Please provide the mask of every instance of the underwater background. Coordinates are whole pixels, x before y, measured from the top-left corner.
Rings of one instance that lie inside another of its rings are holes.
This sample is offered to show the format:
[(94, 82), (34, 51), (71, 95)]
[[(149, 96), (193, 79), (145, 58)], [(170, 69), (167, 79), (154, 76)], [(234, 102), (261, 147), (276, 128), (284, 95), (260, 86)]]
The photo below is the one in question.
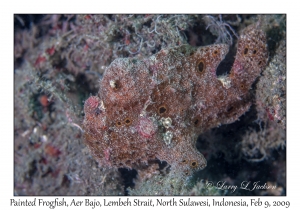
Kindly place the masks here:
[[(286, 195), (286, 20), (286, 15), (236, 15), (228, 14), (198, 15), (194, 14), (142, 15), (36, 15), (15, 14), (14, 19), (14, 195), (21, 195), (278, 195)], [(251, 88), (252, 104), (250, 109), (235, 122), (214, 128), (199, 135), (196, 146), (206, 159), (208, 165), (185, 180), (169, 172), (169, 166), (167, 162), (156, 161), (150, 169), (144, 170), (140, 169), (112, 168), (102, 166), (94, 159), (84, 142), (82, 124), (84, 117), (84, 102), (89, 96), (97, 94), (104, 71), (117, 58), (134, 57), (140, 59), (154, 55), (163, 49), (176, 47), (186, 44), (196, 47), (222, 43), (230, 45), (230, 51), (217, 70), (217, 75), (221, 75), (231, 68), (237, 48), (238, 34), (248, 26), (259, 21), (262, 30), (266, 33), (269, 59), (267, 65)]]

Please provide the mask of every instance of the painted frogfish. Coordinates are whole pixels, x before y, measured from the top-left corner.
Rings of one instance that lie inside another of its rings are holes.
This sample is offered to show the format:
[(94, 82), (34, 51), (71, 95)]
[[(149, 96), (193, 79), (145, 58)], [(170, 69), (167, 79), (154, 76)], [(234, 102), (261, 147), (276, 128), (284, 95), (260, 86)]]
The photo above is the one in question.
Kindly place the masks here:
[(139, 60), (135, 58), (121, 58), (114, 60), (106, 70), (100, 83), (100, 89), (97, 95), (89, 97), (85, 102), (84, 109), (85, 116), (83, 124), (85, 132), (84, 136), (85, 142), (96, 160), (104, 167), (115, 167), (138, 168), (142, 165), (146, 165), (153, 160), (166, 161), (171, 167), (171, 171), (187, 176), (194, 171), (205, 168), (207, 164), (206, 159), (196, 148), (196, 142), (198, 135), (213, 127), (234, 122), (249, 109), (251, 102), (249, 91), (252, 85), (266, 65), (268, 57), (265, 33), (259, 28), (257, 23), (249, 26), (242, 31), (238, 40), (235, 60), (229, 74), (217, 76), (216, 69), (229, 50), (229, 46), (225, 44), (217, 44), (196, 48), (186, 45), (162, 50), (153, 56)]

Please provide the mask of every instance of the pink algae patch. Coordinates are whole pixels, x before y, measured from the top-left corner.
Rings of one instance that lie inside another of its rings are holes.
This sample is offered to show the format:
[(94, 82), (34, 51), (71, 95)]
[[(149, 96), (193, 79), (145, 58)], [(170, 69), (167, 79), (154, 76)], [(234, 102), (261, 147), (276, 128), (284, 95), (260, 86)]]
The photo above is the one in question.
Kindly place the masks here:
[(139, 119), (138, 130), (139, 134), (146, 138), (150, 138), (151, 137), (157, 132), (157, 128), (158, 128), (156, 124), (150, 119), (146, 117), (142, 117)]
[(85, 103), (87, 104), (85, 105), (93, 109), (97, 108), (99, 106), (99, 102), (98, 97), (92, 96), (90, 97), (89, 97)]

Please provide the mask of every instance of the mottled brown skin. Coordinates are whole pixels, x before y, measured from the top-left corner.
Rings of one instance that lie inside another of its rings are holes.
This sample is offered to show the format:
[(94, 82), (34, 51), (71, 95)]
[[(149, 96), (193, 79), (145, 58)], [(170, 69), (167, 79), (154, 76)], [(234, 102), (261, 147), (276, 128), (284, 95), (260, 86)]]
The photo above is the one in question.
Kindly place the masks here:
[(228, 45), (220, 44), (202, 47), (196, 49), (186, 46), (162, 50), (155, 55), (141, 61), (133, 58), (117, 59), (108, 67), (101, 82), (98, 96), (92, 96), (86, 101), (84, 109), (85, 113), (84, 125), (85, 133), (85, 141), (95, 158), (104, 166), (136, 168), (142, 164), (146, 164), (152, 160), (157, 159), (170, 163), (172, 172), (184, 175), (190, 175), (192, 171), (203, 169), (206, 165), (206, 161), (202, 154), (197, 150), (195, 144), (198, 135), (209, 129), (220, 125), (234, 122), (249, 109), (250, 105), (249, 89), (266, 64), (268, 58), (266, 44), (266, 39), (263, 32), (252, 25), (244, 30), (239, 40), (236, 58), (230, 74), (217, 78), (216, 71), (219, 64), (224, 58), (228, 51)]

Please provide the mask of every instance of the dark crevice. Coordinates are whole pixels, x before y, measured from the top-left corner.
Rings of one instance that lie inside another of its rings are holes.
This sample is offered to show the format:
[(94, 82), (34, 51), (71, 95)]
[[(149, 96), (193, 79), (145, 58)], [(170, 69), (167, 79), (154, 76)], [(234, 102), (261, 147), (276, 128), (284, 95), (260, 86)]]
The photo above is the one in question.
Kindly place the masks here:
[[(225, 57), (221, 62), (217, 68), (216, 72), (217, 76), (223, 75), (225, 74), (229, 74), (234, 62), (236, 53), (237, 51), (236, 47), (230, 47), (229, 51)], [(234, 43), (233, 46), (235, 45)]]
[(144, 27), (145, 26), (149, 28), (151, 28), (151, 25), (153, 21), (154, 20), (150, 19), (144, 23)]
[(216, 37), (211, 34), (209, 30), (206, 30), (206, 25), (203, 23), (197, 23), (199, 24), (195, 24), (193, 27), (186, 30), (185, 29), (185, 33), (187, 38), (187, 43), (192, 46), (204, 46), (208, 45), (213, 44), (216, 38)]
[(33, 181), (33, 177), (37, 172), (38, 171), (37, 166), (37, 162), (38, 161), (34, 160), (30, 163), (29, 169), (27, 173), (26, 179), (30, 181), (31, 182)]
[(14, 27), (15, 31), (19, 29), (30, 29), (32, 25), (35, 25), (39, 23), (45, 16), (46, 15), (32, 14), (15, 14), (14, 17)]
[(279, 42), (284, 38), (283, 30), (279, 27), (274, 27), (266, 32), (267, 38), (267, 44), (269, 55), (269, 60), (270, 60), (274, 57), (276, 50), (279, 45)]
[(62, 181), (61, 185), (64, 187), (69, 188), (71, 184), (71, 181), (67, 175), (65, 174), (62, 179)]
[(128, 192), (128, 187), (133, 188), (134, 188), (135, 183), (134, 185), (133, 178), (134, 180), (137, 176), (137, 171), (135, 169), (131, 170), (126, 168), (119, 168), (118, 171), (120, 172), (122, 179), (123, 177), (124, 192), (125, 190), (124, 194), (127, 196), (129, 195)]

